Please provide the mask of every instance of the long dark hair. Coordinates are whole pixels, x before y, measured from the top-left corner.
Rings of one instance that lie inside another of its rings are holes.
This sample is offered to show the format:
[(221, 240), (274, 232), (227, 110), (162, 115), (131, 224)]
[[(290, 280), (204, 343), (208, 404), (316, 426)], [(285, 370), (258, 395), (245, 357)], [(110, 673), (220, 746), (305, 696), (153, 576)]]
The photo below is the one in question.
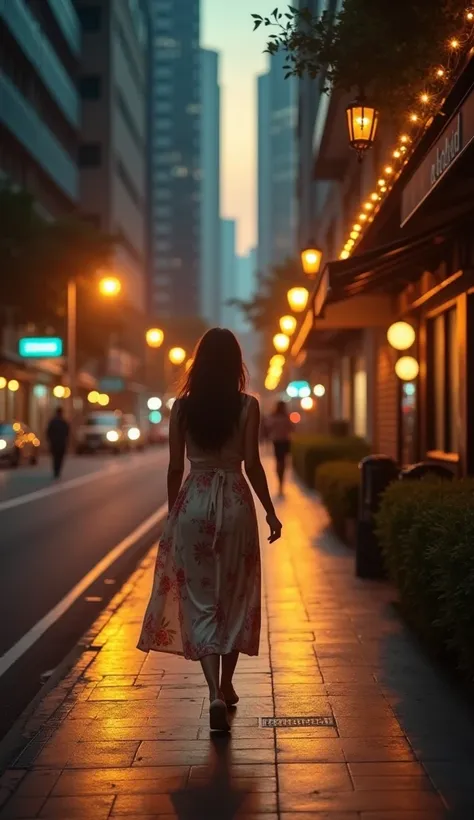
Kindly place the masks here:
[(238, 340), (229, 329), (213, 328), (205, 333), (194, 352), (193, 362), (179, 395), (179, 415), (187, 431), (195, 444), (203, 450), (214, 452), (220, 450), (230, 438), (238, 424), (242, 408), (242, 393), (246, 390), (247, 374)]

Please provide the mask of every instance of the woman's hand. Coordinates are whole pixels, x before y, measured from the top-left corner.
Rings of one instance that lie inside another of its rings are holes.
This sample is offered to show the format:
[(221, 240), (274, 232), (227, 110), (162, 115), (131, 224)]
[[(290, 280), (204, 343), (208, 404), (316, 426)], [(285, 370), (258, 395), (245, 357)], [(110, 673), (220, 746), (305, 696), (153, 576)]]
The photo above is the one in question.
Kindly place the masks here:
[(282, 525), (274, 512), (267, 514), (266, 519), (267, 523), (270, 529), (270, 535), (268, 538), (269, 543), (273, 543), (281, 537)]

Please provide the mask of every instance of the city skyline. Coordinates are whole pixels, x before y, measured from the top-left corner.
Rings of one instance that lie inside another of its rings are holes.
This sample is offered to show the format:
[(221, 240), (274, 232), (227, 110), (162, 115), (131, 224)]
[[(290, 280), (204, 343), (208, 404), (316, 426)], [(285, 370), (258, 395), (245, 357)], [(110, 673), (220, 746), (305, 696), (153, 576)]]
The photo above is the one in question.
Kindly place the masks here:
[(227, 219), (235, 219), (237, 223), (237, 254), (245, 254), (257, 245), (257, 116), (256, 77), (268, 68), (268, 55), (264, 54), (267, 30), (252, 33), (252, 13), (270, 14), (275, 6), (274, 0), (241, 0), (236, 4), (226, 4), (225, 11), (222, 0), (202, 0), (201, 44), (203, 48), (220, 51), (220, 82), (222, 91), (221, 188), (222, 216)]

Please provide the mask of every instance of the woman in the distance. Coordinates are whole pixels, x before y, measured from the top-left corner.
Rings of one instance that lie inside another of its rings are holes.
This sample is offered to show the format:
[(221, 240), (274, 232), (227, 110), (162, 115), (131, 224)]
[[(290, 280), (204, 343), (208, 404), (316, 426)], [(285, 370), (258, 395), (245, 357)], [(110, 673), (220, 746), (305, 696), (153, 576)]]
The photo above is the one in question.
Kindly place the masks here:
[(285, 402), (278, 401), (274, 411), (268, 418), (268, 423), (269, 435), (273, 443), (276, 466), (276, 470), (279, 483), (279, 488), (280, 496), (283, 495), (285, 473), (287, 460), (291, 447), (291, 435), (293, 431), (293, 425), (290, 419), (287, 411)]
[[(270, 544), (281, 536), (281, 525), (275, 513), (259, 454), (260, 409), (257, 400), (245, 392), (246, 372), (238, 342), (229, 330), (214, 328), (206, 333), (198, 345), (192, 365), (178, 399), (173, 406), (170, 422), (168, 485), (169, 518), (159, 545), (154, 584), (138, 645), (140, 649), (169, 652), (200, 661), (209, 689), (211, 730), (229, 731), (227, 708), (236, 704), (239, 699), (233, 685), (233, 676), (240, 653), (257, 656), (259, 649), (261, 606), (260, 554), (256, 514), (250, 489), (242, 473), (242, 462), (251, 485), (266, 511)], [(185, 452), (190, 463), (190, 473), (182, 486)]]

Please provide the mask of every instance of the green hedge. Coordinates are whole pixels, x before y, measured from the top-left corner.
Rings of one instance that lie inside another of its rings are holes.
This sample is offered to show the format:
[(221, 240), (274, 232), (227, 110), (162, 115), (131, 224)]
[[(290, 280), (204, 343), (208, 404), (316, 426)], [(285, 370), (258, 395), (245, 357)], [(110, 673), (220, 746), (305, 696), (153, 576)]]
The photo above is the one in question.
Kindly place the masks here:
[(474, 680), (474, 480), (456, 480), (451, 482), (430, 481), (394, 483), (385, 492), (380, 511), (376, 517), (378, 534), (389, 572), (399, 589), (401, 605), (406, 616), (417, 630), (436, 650), (453, 653), (459, 666)]
[(295, 436), (292, 443), (292, 457), (294, 470), (309, 488), (314, 488), (315, 469), (325, 462), (336, 461), (345, 461), (358, 462), (370, 453), (369, 445), (362, 439), (354, 436), (347, 437), (314, 435), (312, 436)]
[(357, 515), (360, 480), (360, 472), (357, 462), (345, 461), (333, 461), (324, 463), (316, 469), (315, 480), (315, 486), (321, 496), (331, 518), (335, 530), (342, 537), (346, 538), (346, 523), (348, 519), (355, 519)]

